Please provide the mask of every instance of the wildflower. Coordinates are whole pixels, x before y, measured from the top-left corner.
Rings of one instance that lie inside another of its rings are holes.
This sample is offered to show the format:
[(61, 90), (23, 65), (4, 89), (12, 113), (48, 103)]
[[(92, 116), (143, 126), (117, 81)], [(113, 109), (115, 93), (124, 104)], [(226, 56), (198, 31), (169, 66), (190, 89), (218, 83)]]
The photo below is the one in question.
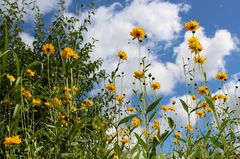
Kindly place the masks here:
[(167, 106), (163, 105), (161, 107), (165, 112), (169, 112), (167, 111), (169, 110)]
[(206, 60), (203, 56), (199, 55), (195, 55), (194, 58), (194, 63), (196, 63), (197, 65), (197, 63), (201, 64), (205, 64)]
[(79, 117), (75, 119), (75, 121), (76, 123), (80, 123), (81, 121)]
[(17, 136), (7, 137), (5, 137), (3, 144), (7, 145), (20, 144), (21, 143), (21, 139), (19, 135), (15, 135)]
[(175, 132), (175, 137), (179, 139), (182, 139), (182, 136), (180, 132)]
[(206, 96), (209, 92), (209, 90), (207, 86), (200, 86), (198, 89), (198, 93), (204, 95), (205, 94)]
[(205, 102), (201, 102), (200, 105), (200, 107), (205, 108), (207, 107), (207, 103)]
[(160, 83), (158, 82), (152, 82), (151, 84), (151, 88), (154, 90), (159, 90), (160, 88)]
[(74, 112), (77, 111), (77, 107), (74, 106), (70, 106), (70, 110)]
[(124, 130), (128, 132), (130, 132), (130, 129), (127, 127), (125, 127)]
[(87, 98), (85, 101), (88, 106), (93, 106), (93, 101)]
[(133, 76), (137, 79), (140, 79), (144, 77), (144, 72), (140, 70), (137, 70), (135, 71)]
[(71, 89), (65, 86), (64, 89), (64, 91), (70, 91)]
[(115, 92), (116, 88), (114, 84), (113, 83), (109, 83), (106, 87), (106, 89), (110, 92)]
[(223, 101), (226, 102), (228, 100), (228, 96), (227, 95), (223, 97)]
[(194, 129), (193, 126), (189, 124), (186, 126), (186, 129), (190, 131), (191, 133)]
[(114, 154), (113, 159), (119, 159), (118, 155)]
[(31, 98), (32, 96), (31, 92), (23, 88), (23, 92), (22, 93), (25, 98)]
[(200, 28), (199, 24), (196, 20), (192, 20), (186, 23), (185, 24), (185, 29), (188, 31), (195, 31)]
[(216, 74), (216, 79), (221, 80), (219, 81), (223, 81), (227, 80), (228, 76), (229, 75), (225, 72), (220, 72)]
[(77, 91), (78, 89), (78, 87), (76, 86), (72, 86), (71, 90), (73, 91)]
[(125, 51), (120, 50), (117, 55), (121, 60), (127, 60), (128, 57)]
[(188, 46), (191, 51), (191, 52), (196, 54), (202, 51), (203, 49), (203, 48), (198, 38), (194, 36), (193, 36), (189, 38), (188, 41)]
[(88, 112), (88, 109), (86, 105), (87, 104), (81, 103), (81, 107), (84, 111), (85, 109), (85, 112)]
[(173, 142), (175, 145), (179, 145), (180, 144), (178, 140), (173, 140)]
[(128, 106), (127, 111), (132, 112), (136, 112), (137, 111), (136, 108), (130, 107), (129, 108)]
[(44, 53), (49, 56), (50, 55), (54, 54), (55, 50), (53, 45), (51, 44), (46, 44), (42, 46), (42, 50), (43, 52)]
[(122, 102), (124, 101), (124, 96), (116, 96), (116, 100), (121, 103)]
[(131, 126), (137, 127), (140, 123), (140, 119), (138, 118), (134, 118), (131, 124), (133, 125)]
[(30, 69), (27, 69), (26, 72), (29, 77), (34, 77), (35, 76), (35, 72)]
[(119, 142), (123, 144), (128, 143), (130, 141), (129, 138), (125, 138), (119, 141)]
[(118, 132), (120, 136), (124, 136), (125, 134), (123, 130), (119, 129)]
[(73, 95), (69, 93), (65, 93), (65, 97), (68, 99), (72, 99), (73, 96), (71, 96)]
[(172, 106), (170, 106), (169, 105), (168, 110), (175, 112), (176, 110), (176, 108)]
[(16, 80), (15, 77), (9, 74), (7, 74), (7, 78), (8, 78), (10, 82), (14, 82)]
[(154, 119), (154, 122), (152, 127), (155, 129), (160, 130), (160, 125), (158, 120), (156, 119)]
[(208, 112), (213, 112), (213, 111), (210, 107), (206, 107), (205, 110)]
[(73, 48), (68, 47), (64, 48), (64, 49), (61, 54), (62, 58), (65, 59), (70, 59), (71, 58), (78, 59), (78, 54), (73, 51), (75, 50), (71, 49)]
[(134, 27), (130, 33), (130, 34), (133, 38), (133, 40), (138, 39), (138, 40), (142, 40), (146, 34), (145, 33), (144, 29), (140, 27)]
[(41, 102), (43, 102), (39, 99), (34, 99), (33, 98), (32, 103), (37, 106), (41, 105)]
[(49, 109), (51, 107), (51, 103), (49, 102), (44, 102), (44, 106), (45, 104)]
[(197, 100), (197, 98), (194, 94), (192, 97), (192, 100)]
[(175, 105), (176, 103), (176, 101), (174, 100), (172, 100), (172, 104)]
[(221, 94), (219, 94), (215, 96), (215, 98), (222, 99), (226, 98), (225, 97), (225, 95)]
[(205, 115), (204, 111), (200, 110), (198, 110), (196, 111), (196, 115), (198, 115), (200, 117), (204, 117)]
[(55, 97), (55, 98), (52, 99), (52, 100), (55, 104), (60, 105), (62, 104), (61, 100)]

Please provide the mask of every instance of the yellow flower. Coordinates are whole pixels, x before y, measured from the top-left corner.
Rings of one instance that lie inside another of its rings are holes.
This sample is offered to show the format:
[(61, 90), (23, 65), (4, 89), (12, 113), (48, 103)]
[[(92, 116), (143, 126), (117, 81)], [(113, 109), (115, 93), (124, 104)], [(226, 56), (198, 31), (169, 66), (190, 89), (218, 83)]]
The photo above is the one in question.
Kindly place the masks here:
[(75, 53), (73, 49), (69, 47), (68, 47), (64, 48), (64, 49), (61, 54), (61, 55), (63, 59), (68, 59), (72, 58), (77, 59), (78, 57), (78, 55), (79, 54)]
[(172, 100), (172, 104), (175, 105), (176, 103), (176, 101), (174, 100)]
[(133, 76), (137, 79), (140, 79), (144, 77), (144, 72), (140, 70), (137, 70), (135, 71)]
[(198, 93), (204, 95), (205, 94), (206, 96), (209, 92), (209, 90), (207, 86), (200, 86), (198, 89)]
[(79, 117), (75, 119), (75, 121), (76, 123), (80, 123), (81, 121)]
[(200, 117), (204, 117), (205, 115), (204, 111), (200, 110), (198, 110), (196, 111), (196, 115), (198, 115)]
[(134, 118), (131, 124), (133, 125), (131, 126), (137, 127), (140, 123), (140, 119), (138, 118)]
[(210, 107), (206, 107), (205, 110), (208, 112), (213, 112), (213, 111)]
[(85, 101), (88, 106), (93, 106), (93, 101), (87, 98)]
[(23, 89), (23, 93), (22, 91), (24, 97), (27, 98), (31, 98), (32, 96), (31, 92), (25, 89)]
[(116, 88), (114, 84), (113, 83), (109, 83), (106, 87), (106, 89), (110, 92), (115, 92)]
[(33, 77), (35, 76), (35, 72), (30, 69), (27, 69), (26, 72), (28, 76)]
[(125, 138), (119, 141), (119, 142), (123, 144), (128, 143), (130, 141), (129, 138)]
[(114, 154), (113, 159), (119, 159), (118, 155)]
[(191, 133), (194, 129), (193, 126), (189, 124), (189, 125), (186, 126), (186, 130), (187, 128)]
[(128, 57), (126, 52), (121, 50), (120, 50), (117, 55), (121, 60), (127, 60)]
[(55, 97), (55, 98), (52, 99), (52, 100), (55, 104), (60, 105), (62, 104), (61, 100)]
[(179, 145), (180, 144), (178, 140), (173, 140), (173, 142), (175, 145)]
[(207, 107), (207, 103), (205, 102), (201, 102), (200, 105), (200, 107), (205, 108)]
[(138, 39), (138, 40), (142, 40), (145, 36), (146, 35), (144, 29), (140, 27), (134, 27), (130, 33), (130, 34), (133, 38), (133, 40)]
[(72, 86), (71, 90), (73, 91), (77, 91), (78, 89), (78, 87), (76, 86)]
[(124, 96), (116, 96), (116, 100), (121, 103), (122, 102), (124, 101)]
[(205, 64), (206, 62), (206, 60), (203, 56), (199, 55), (195, 55), (194, 58), (194, 63), (196, 63), (197, 65), (197, 63), (201, 64)]
[(44, 53), (49, 56), (50, 55), (54, 54), (55, 50), (53, 45), (51, 44), (46, 44), (42, 46), (42, 50), (43, 52)]
[(132, 107), (128, 107), (127, 110), (127, 111), (132, 112), (136, 112), (136, 109)]
[(10, 82), (14, 82), (16, 80), (15, 77), (9, 74), (7, 74), (7, 78), (8, 78)]
[(72, 99), (73, 96), (71, 96), (73, 95), (69, 93), (65, 93), (65, 97), (68, 99)]
[(175, 112), (176, 110), (176, 108), (172, 106), (170, 106), (169, 105), (168, 110)]
[(70, 106), (70, 110), (74, 112), (77, 111), (77, 107), (74, 106)]
[(185, 24), (185, 29), (188, 31), (195, 31), (200, 28), (199, 24), (196, 20), (192, 20), (186, 23)]
[(216, 79), (217, 79), (221, 81), (226, 81), (228, 77), (228, 74), (225, 72), (220, 72), (216, 74)]
[(7, 145), (20, 144), (21, 143), (21, 139), (19, 135), (15, 135), (17, 136), (7, 137), (5, 137), (3, 144)]
[(84, 111), (85, 109), (85, 112), (88, 112), (88, 109), (86, 105), (87, 104), (81, 103), (81, 107)]
[(159, 90), (160, 88), (160, 83), (158, 82), (152, 82), (151, 84), (151, 88), (154, 90)]
[(180, 132), (175, 132), (175, 137), (179, 139), (182, 139), (182, 136)]
[(49, 102), (44, 102), (44, 106), (45, 105), (49, 108), (51, 108), (51, 103)]
[(192, 97), (192, 100), (197, 100), (197, 98), (194, 94)]
[(118, 128), (118, 132), (120, 136), (124, 136), (125, 134), (123, 130), (119, 129)]
[(37, 106), (41, 105), (41, 102), (43, 102), (39, 99), (34, 99), (33, 98), (32, 103)]
[(160, 124), (158, 120), (156, 119), (154, 119), (154, 122), (152, 127), (155, 129), (160, 130)]
[(167, 106), (163, 105), (160, 107), (166, 112), (168, 112), (169, 108)]
[(189, 38), (188, 41), (188, 46), (191, 51), (191, 52), (196, 54), (202, 51), (203, 49), (203, 48), (198, 38), (194, 36), (193, 36)]

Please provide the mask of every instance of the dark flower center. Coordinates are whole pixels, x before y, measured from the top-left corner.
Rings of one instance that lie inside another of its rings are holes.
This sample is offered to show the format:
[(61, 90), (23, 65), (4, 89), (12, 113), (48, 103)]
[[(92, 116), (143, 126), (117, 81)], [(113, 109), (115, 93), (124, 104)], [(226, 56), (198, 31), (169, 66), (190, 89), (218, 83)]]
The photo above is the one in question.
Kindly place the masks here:
[(47, 48), (48, 53), (50, 50), (50, 48)]

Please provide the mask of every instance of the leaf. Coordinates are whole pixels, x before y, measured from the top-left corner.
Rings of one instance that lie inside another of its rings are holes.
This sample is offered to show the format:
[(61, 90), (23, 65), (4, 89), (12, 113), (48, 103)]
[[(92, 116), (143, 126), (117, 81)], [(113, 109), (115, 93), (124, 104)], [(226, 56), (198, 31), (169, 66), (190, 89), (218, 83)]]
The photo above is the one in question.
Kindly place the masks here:
[(219, 138), (212, 136), (214, 137), (210, 137), (211, 142), (216, 146), (222, 149), (223, 149), (224, 146), (223, 145), (218, 139)]
[(163, 98), (160, 98), (156, 100), (150, 105), (149, 105), (146, 111), (146, 113), (151, 112), (158, 104), (161, 100)]
[(118, 126), (124, 123), (126, 123), (130, 120), (138, 115), (139, 114), (133, 114), (135, 115), (131, 115), (124, 118), (119, 121)]
[(168, 123), (171, 129), (172, 127), (172, 130), (175, 126), (175, 124), (172, 118), (168, 117)]
[(185, 111), (188, 113), (188, 106), (185, 102), (185, 100), (184, 102), (181, 98), (180, 101)]
[(138, 142), (147, 152), (147, 145), (138, 134), (134, 132), (135, 135), (138, 140)]
[(149, 118), (149, 122), (151, 122), (151, 121), (157, 112), (157, 110), (153, 112)]
[(215, 107), (213, 103), (209, 98), (205, 97), (205, 99), (207, 102), (209, 107), (215, 112)]
[(119, 157), (121, 155), (122, 151), (120, 147), (116, 142), (114, 145), (114, 151)]
[(15, 109), (14, 107), (13, 118), (16, 118), (18, 115), (20, 111), (20, 105), (18, 104), (16, 104)]

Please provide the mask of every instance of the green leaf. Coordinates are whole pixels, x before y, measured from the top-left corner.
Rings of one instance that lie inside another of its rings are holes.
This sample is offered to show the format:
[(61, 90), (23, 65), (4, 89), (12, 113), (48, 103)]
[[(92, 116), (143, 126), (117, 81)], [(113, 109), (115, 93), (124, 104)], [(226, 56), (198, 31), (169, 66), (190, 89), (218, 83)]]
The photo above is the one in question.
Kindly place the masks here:
[(172, 118), (168, 117), (168, 123), (171, 129), (172, 127), (172, 130), (175, 126), (175, 124)]
[(114, 151), (119, 157), (121, 155), (122, 151), (120, 147), (116, 142), (114, 145)]
[(13, 118), (16, 118), (18, 115), (20, 111), (20, 105), (18, 104), (16, 104), (15, 109), (14, 107)]
[(213, 103), (209, 98), (205, 97), (205, 99), (207, 102), (209, 107), (215, 112), (215, 107)]
[(185, 100), (184, 102), (181, 98), (180, 101), (185, 111), (188, 113), (189, 109), (188, 111), (188, 106), (185, 102)]
[(133, 118), (137, 116), (139, 114), (133, 114), (135, 115), (131, 115), (124, 118), (119, 121), (118, 126), (124, 123), (126, 123), (132, 119)]
[(134, 132), (135, 135), (138, 140), (138, 142), (147, 152), (147, 145), (143, 140), (138, 134)]
[(151, 121), (157, 112), (157, 110), (153, 112), (149, 118), (149, 122), (151, 122)]
[(146, 111), (146, 113), (148, 113), (152, 111), (158, 104), (161, 100), (163, 98), (160, 98), (156, 100), (150, 105), (149, 105)]

